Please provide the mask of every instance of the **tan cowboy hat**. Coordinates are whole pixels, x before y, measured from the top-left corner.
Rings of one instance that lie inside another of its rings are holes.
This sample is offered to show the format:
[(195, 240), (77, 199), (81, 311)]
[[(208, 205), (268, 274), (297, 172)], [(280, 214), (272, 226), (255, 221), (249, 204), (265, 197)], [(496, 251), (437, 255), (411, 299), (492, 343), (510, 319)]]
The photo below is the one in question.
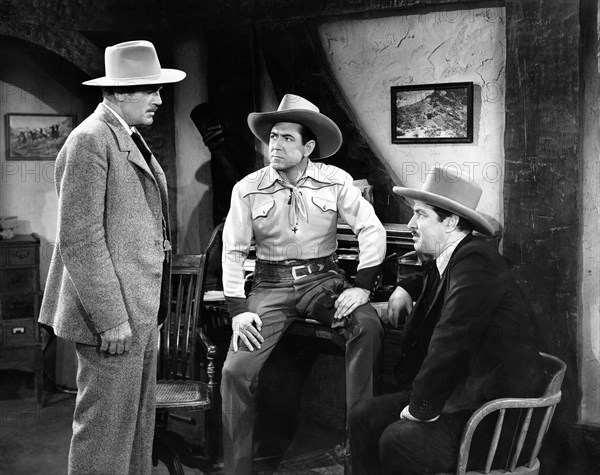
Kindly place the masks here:
[(289, 122), (301, 124), (309, 129), (315, 135), (318, 147), (317, 154), (311, 155), (310, 159), (323, 159), (331, 156), (337, 152), (341, 146), (343, 141), (341, 131), (333, 121), (319, 111), (319, 108), (307, 100), (299, 96), (287, 93), (283, 98), (277, 110), (273, 112), (250, 113), (247, 120), (253, 134), (264, 143), (268, 144), (271, 130), (274, 125), (281, 122)]
[(421, 201), (429, 205), (441, 208), (466, 219), (471, 223), (476, 231), (489, 235), (494, 234), (494, 228), (476, 209), (482, 193), (481, 187), (477, 184), (464, 178), (453, 168), (434, 167), (427, 175), (424, 185), (420, 190), (398, 186), (393, 187), (394, 193), (417, 201)]
[(95, 86), (133, 86), (172, 83), (182, 81), (187, 73), (174, 69), (165, 69), (161, 68), (154, 45), (150, 41), (140, 40), (138, 41), (130, 41), (107, 47), (105, 51), (105, 70), (106, 76), (83, 82), (84, 85)]

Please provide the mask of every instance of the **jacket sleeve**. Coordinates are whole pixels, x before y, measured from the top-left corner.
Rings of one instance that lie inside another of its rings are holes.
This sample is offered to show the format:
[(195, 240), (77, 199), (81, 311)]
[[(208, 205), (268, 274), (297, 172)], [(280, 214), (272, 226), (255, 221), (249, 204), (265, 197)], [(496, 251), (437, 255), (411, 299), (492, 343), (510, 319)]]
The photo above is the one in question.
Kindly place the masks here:
[(501, 275), (502, 270), (487, 256), (485, 250), (478, 248), (462, 248), (452, 259), (447, 269), (448, 275), (447, 288), (439, 320), (434, 329), (426, 356), (413, 384), (413, 390), (410, 402), (410, 414), (422, 420), (432, 419), (440, 414), (447, 400), (454, 391), (459, 381), (466, 376), (470, 357), (476, 347), (480, 345), (489, 322), (497, 308), (502, 294)]
[(99, 334), (129, 320), (119, 280), (116, 273), (113, 260), (106, 243), (104, 221), (108, 166), (107, 145), (96, 133), (81, 133), (73, 138), (73, 143), (63, 149), (57, 165), (58, 191), (59, 199), (57, 245), (67, 272), (76, 290), (81, 303)]
[(369, 202), (363, 198), (360, 191), (352, 182), (352, 177), (346, 172), (341, 191), (338, 197), (338, 210), (357, 236), (359, 245), (359, 262), (355, 279), (354, 285), (370, 291), (374, 286), (386, 253), (386, 231)]
[(244, 289), (244, 262), (248, 255), (253, 235), (252, 228), (251, 212), (248, 201), (243, 197), (240, 181), (233, 187), (230, 208), (225, 222), (223, 232), (223, 247), (222, 260), (224, 293), (231, 317), (247, 311), (247, 304)]
[(408, 292), (411, 297), (413, 301), (417, 301), (423, 289), (424, 277), (424, 272), (419, 272), (421, 273), (411, 275), (400, 279), (396, 285), (402, 288)]

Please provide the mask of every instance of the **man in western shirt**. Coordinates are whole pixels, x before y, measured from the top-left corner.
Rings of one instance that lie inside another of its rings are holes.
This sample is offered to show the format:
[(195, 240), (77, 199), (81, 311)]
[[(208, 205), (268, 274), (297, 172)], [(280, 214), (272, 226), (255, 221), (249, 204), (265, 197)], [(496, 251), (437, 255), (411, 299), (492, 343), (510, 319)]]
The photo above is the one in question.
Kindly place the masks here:
[[(269, 147), (270, 165), (242, 179), (233, 189), (230, 209), (223, 231), (223, 286), (232, 319), (233, 338), (222, 373), (223, 425), (225, 473), (252, 473), (253, 432), (255, 417), (255, 394), (258, 375), (267, 358), (295, 317), (310, 318), (327, 324), (346, 323), (346, 402), (348, 410), (360, 399), (373, 395), (373, 370), (381, 349), (382, 327), (377, 314), (368, 302), (385, 254), (385, 232), (372, 207), (361, 195), (348, 174), (339, 168), (312, 161), (329, 157), (341, 147), (342, 137), (338, 127), (313, 104), (299, 96), (286, 94), (277, 111), (249, 114), (248, 122), (253, 134)], [(357, 236), (359, 245), (359, 263), (354, 286), (349, 285), (338, 268), (336, 255), (338, 215), (344, 217)], [(253, 240), (255, 244), (257, 259), (252, 290), (247, 297), (244, 291), (244, 263)]]

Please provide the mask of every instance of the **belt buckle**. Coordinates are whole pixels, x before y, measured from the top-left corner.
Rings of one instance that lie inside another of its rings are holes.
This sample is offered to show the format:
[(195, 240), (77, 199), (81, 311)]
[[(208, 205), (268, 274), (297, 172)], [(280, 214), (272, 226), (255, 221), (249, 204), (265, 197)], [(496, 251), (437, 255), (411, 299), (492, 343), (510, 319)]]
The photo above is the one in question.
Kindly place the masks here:
[(307, 265), (301, 265), (299, 266), (295, 266), (291, 267), (291, 273), (294, 280), (298, 280), (305, 277), (311, 273), (309, 267), (307, 273), (303, 275), (297, 275), (297, 271), (308, 267)]

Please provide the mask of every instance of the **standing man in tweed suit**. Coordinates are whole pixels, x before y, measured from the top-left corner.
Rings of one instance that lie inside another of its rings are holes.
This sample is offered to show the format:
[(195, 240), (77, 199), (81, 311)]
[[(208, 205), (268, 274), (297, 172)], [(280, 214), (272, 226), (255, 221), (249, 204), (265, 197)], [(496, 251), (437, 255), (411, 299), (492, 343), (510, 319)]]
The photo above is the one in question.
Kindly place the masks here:
[(163, 84), (181, 81), (186, 75), (181, 71), (161, 68), (154, 46), (149, 41), (130, 41), (106, 48), (105, 56), (106, 76), (83, 83), (102, 87), (103, 101), (94, 112), (73, 131), (57, 156), (55, 177), (59, 203), (57, 239), (41, 309), (40, 322), (53, 328), (56, 335), (75, 342), (78, 361), (77, 387), (78, 393), (73, 418), (73, 432), (69, 456), (69, 474), (147, 474), (151, 472), (151, 454), (154, 429), (157, 325), (168, 295), (170, 244), (166, 178), (160, 166), (134, 126), (152, 124), (155, 112), (162, 103), (159, 91)]

